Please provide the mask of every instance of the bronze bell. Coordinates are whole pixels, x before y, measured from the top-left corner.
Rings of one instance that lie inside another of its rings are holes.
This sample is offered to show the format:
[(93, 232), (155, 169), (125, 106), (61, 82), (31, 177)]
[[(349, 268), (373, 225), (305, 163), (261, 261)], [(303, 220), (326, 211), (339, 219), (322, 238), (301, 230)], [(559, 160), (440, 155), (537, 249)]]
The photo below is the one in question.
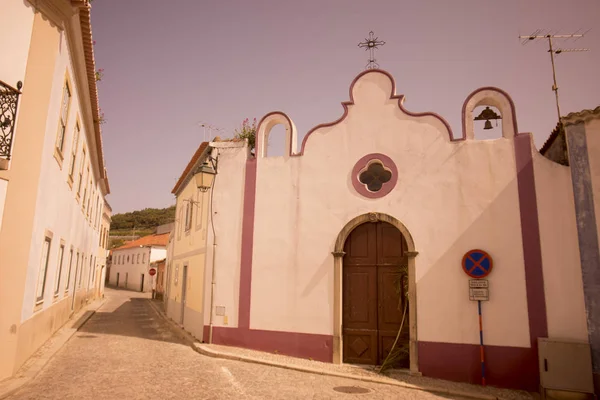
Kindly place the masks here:
[(490, 119), (496, 120), (496, 124), (497, 126), (497, 121), (498, 119), (502, 119), (502, 117), (495, 112), (488, 106), (486, 106), (484, 110), (476, 117), (473, 119), (476, 121), (481, 120), (485, 120), (484, 130), (488, 130), (493, 129), (493, 127), (491, 123)]

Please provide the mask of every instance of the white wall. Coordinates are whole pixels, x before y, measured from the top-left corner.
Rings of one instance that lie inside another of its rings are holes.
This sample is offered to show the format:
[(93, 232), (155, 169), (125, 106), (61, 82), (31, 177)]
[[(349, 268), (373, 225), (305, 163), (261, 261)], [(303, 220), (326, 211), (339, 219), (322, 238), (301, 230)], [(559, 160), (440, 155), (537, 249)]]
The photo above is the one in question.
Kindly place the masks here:
[[(160, 259), (166, 258), (166, 248), (153, 246), (152, 248), (148, 247), (139, 247), (113, 250), (113, 254), (110, 277), (110, 284), (114, 286), (117, 281), (117, 273), (120, 273), (119, 282), (119, 287), (137, 291), (141, 290), (141, 276), (144, 275), (144, 292), (150, 292), (152, 289), (151, 285), (152, 279), (149, 274), (150, 262)], [(125, 284), (126, 273), (128, 274), (127, 287)], [(162, 258), (155, 258), (162, 256)]]
[[(94, 175), (92, 184), (88, 189), (88, 197), (93, 194), (89, 215), (86, 208), (83, 212), (82, 201), (77, 199), (77, 177), (71, 189), (67, 181), (76, 117), (79, 116), (81, 128), (74, 175), (78, 174), (82, 156), (81, 147), (86, 147), (86, 159), (83, 189), (90, 178), (87, 174), (88, 162), (93, 172), (94, 164), (89, 162), (90, 146), (88, 139), (94, 132), (87, 132), (77, 83), (74, 76), (65, 36), (63, 35), (56, 63), (45, 135), (40, 176), (40, 186), (38, 190), (34, 224), (31, 244), (22, 314), (22, 320), (26, 320), (34, 313), (34, 309), (37, 280), (40, 269), (41, 253), (46, 231), (52, 232), (53, 237), (49, 260), (43, 309), (50, 307), (55, 300), (59, 300), (65, 296), (65, 286), (68, 260), (64, 261), (61, 279), (61, 287), (58, 297), (53, 296), (53, 285), (58, 269), (58, 250), (61, 239), (65, 242), (65, 259), (71, 248), (87, 256), (83, 271), (86, 284), (81, 288), (87, 288), (90, 283), (90, 257), (97, 259), (94, 265), (105, 264), (105, 260), (97, 260), (98, 248), (102, 206), (96, 208), (96, 199), (101, 190)], [(68, 74), (71, 84), (71, 100), (67, 123), (62, 166), (57, 161), (54, 154), (58, 129), (60, 109), (66, 74)], [(73, 285), (75, 270), (73, 266), (71, 281)]]
[[(219, 159), (218, 169), (213, 196), (213, 220), (217, 238), (216, 263), (216, 276), (217, 288), (214, 294), (214, 306), (224, 306), (227, 318), (227, 327), (238, 327), (238, 315), (242, 224), (243, 220), (241, 217), (243, 209), (246, 163), (248, 147), (234, 147), (213, 149), (212, 156)], [(210, 299), (211, 293), (213, 249), (214, 238), (210, 220), (208, 220), (208, 232), (207, 253), (204, 286), (204, 322), (207, 326), (210, 321)], [(223, 317), (215, 315), (214, 320), (215, 325), (223, 325)]]
[(0, 180), (0, 232), (2, 228), (2, 222), (6, 195), (8, 185), (8, 181), (1, 179)]
[(3, 49), (3, 53), (2, 62), (0, 62), (0, 80), (16, 88), (17, 82), (22, 81), (25, 88), (28, 84), (24, 80), (29, 50), (33, 24), (34, 11), (32, 6), (26, 5), (26, 1), (22, 0), (0, 0), (0, 24), (3, 33), (0, 36), (0, 49)]

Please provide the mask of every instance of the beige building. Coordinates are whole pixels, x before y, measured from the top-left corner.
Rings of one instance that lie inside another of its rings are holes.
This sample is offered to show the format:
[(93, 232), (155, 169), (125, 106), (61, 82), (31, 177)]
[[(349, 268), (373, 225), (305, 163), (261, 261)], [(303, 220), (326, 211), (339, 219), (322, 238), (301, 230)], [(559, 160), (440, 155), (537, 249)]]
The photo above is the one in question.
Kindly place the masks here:
[(12, 376), (26, 359), (85, 304), (102, 292), (101, 277), (106, 255), (106, 239), (110, 218), (110, 208), (105, 201), (109, 188), (103, 154), (90, 17), (90, 4), (85, 0), (51, 0), (23, 1), (2, 1), (0, 21), (4, 33), (0, 38), (3, 55), (0, 65), (0, 216), (0, 368), (0, 380)]

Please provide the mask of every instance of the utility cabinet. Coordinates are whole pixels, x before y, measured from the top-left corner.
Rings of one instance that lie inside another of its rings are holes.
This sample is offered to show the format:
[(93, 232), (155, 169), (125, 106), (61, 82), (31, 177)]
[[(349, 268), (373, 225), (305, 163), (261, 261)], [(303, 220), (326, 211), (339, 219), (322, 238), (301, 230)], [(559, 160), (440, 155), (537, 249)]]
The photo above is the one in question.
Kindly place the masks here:
[(569, 391), (583, 393), (594, 393), (591, 352), (590, 345), (586, 342), (544, 338), (538, 338), (539, 360), (541, 395), (545, 397), (546, 390)]

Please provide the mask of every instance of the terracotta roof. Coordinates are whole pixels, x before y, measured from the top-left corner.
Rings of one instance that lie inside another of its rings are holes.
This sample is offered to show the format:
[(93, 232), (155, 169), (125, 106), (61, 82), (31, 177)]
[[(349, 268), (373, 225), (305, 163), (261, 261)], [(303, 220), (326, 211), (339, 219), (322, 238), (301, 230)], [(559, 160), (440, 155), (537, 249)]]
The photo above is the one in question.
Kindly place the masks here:
[(577, 112), (573, 112), (561, 118), (561, 120), (564, 124), (566, 126), (584, 122), (590, 119), (596, 118), (600, 119), (600, 105), (594, 109), (585, 109), (581, 111)]
[(549, 136), (539, 151), (543, 156), (549, 148), (559, 135), (561, 132), (565, 132), (561, 122), (559, 122)]
[(176, 194), (185, 180), (187, 176), (191, 171), (194, 166), (198, 161), (207, 148), (208, 148), (209, 142), (202, 142), (192, 157), (173, 189), (171, 193)]
[(113, 250), (119, 250), (138, 247), (149, 246), (162, 246), (166, 247), (168, 243), (169, 235), (168, 233), (157, 235), (157, 234), (145, 236), (139, 239), (130, 242), (120, 247), (113, 249)]
[(79, 8), (79, 14), (86, 67), (92, 112), (95, 135), (95, 139), (97, 146), (97, 154), (101, 179), (105, 182), (107, 193), (110, 193), (110, 189), (106, 171), (103, 150), (99, 108), (98, 94), (96, 82), (96, 70), (92, 34), (90, 11), (91, 7), (88, 0), (71, 0), (71, 4)]

